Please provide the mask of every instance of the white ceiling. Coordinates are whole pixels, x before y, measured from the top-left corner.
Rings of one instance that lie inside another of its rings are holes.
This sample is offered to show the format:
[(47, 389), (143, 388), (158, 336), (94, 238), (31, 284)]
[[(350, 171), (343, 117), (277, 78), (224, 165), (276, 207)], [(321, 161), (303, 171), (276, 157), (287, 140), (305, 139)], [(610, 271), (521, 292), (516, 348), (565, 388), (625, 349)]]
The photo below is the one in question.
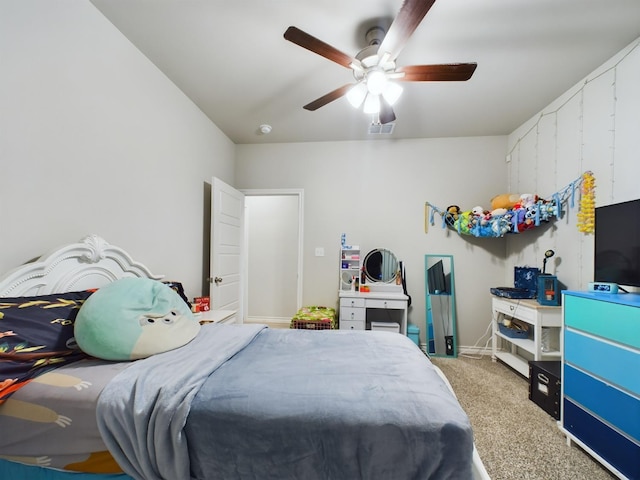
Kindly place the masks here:
[[(478, 68), (467, 82), (403, 82), (404, 93), (394, 108), (397, 118), (392, 135), (368, 135), (370, 117), (352, 107), (343, 97), (313, 112), (303, 110), (302, 106), (353, 80), (352, 71), (283, 39), (283, 34), (290, 24), (353, 56), (365, 45), (362, 26), (374, 18), (395, 17), (402, 4), (401, 0), (95, 0), (91, 2), (172, 81), (236, 144), (499, 135), (510, 133), (640, 35), (640, 0), (437, 0), (396, 60), (399, 65), (478, 62)], [(273, 126), (270, 135), (258, 134), (261, 123)]]

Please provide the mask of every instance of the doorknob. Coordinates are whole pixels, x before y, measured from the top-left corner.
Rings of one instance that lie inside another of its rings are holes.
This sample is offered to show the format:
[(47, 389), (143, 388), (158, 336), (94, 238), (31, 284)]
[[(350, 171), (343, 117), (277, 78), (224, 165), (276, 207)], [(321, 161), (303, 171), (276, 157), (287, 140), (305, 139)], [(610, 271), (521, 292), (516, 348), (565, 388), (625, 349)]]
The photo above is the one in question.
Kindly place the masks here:
[(222, 281), (223, 279), (221, 277), (217, 277), (217, 275), (213, 280), (216, 285), (219, 285)]

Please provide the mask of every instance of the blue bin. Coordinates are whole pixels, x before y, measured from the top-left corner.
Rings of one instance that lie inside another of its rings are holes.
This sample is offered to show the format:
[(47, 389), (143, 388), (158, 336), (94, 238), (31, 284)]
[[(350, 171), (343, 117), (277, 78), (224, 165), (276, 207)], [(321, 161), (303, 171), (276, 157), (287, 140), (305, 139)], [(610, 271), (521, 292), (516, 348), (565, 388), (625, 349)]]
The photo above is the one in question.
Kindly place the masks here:
[(419, 337), (420, 331), (419, 327), (418, 327), (414, 325), (408, 325), (407, 330), (407, 335), (415, 344), (419, 346)]

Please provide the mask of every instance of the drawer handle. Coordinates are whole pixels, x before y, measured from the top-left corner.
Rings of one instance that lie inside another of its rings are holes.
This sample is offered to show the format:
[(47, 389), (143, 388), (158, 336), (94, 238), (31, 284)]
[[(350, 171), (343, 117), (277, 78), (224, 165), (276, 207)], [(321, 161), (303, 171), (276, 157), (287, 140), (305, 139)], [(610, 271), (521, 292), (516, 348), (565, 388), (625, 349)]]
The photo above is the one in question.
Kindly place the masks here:
[(549, 383), (549, 378), (544, 375), (545, 374), (539, 373), (538, 372), (537, 378), (538, 376), (538, 380), (540, 380), (540, 382), (546, 385)]
[(351, 318), (353, 321), (354, 317), (354, 312), (352, 312), (351, 314)]
[(513, 311), (515, 307), (512, 305), (509, 306), (509, 307), (511, 311)]

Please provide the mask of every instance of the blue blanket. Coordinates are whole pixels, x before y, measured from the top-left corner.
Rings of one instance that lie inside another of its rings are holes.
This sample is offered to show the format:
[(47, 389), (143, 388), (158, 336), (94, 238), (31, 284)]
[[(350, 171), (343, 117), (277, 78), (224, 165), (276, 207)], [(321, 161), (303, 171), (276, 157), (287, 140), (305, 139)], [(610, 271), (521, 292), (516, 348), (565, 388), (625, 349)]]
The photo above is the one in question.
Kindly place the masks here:
[(424, 354), (405, 336), (387, 332), (317, 331), (262, 329), (251, 326), (212, 325), (185, 347), (138, 362), (117, 376), (101, 395), (98, 414), (101, 431), (116, 460), (133, 478), (198, 479), (465, 479), (471, 479), (473, 440), (469, 419)]

